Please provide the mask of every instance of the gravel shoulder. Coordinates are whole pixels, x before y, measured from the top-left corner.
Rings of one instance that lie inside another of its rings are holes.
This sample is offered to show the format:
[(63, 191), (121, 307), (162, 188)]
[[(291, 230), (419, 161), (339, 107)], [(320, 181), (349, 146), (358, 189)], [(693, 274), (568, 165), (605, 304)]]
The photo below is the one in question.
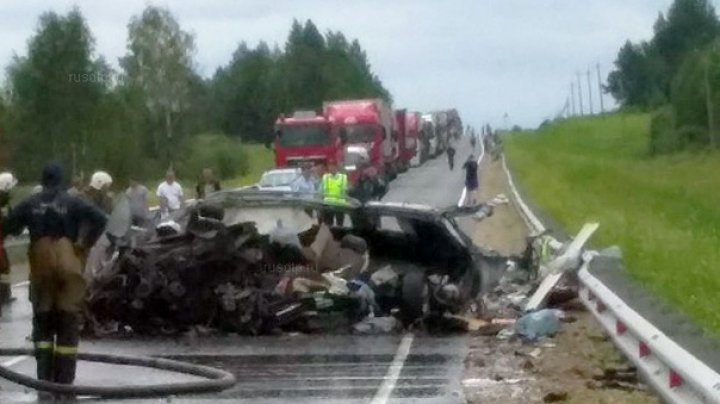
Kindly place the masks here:
[[(524, 344), (519, 341), (504, 341), (492, 336), (471, 335), (468, 339), (469, 353), (465, 362), (465, 371), (462, 382), (466, 401), (470, 403), (518, 403), (551, 402), (586, 403), (656, 403), (660, 402), (645, 385), (636, 381), (634, 371), (628, 371), (629, 365), (612, 344), (601, 327), (578, 301), (566, 313), (576, 321), (569, 323), (563, 323), (560, 332), (555, 337), (535, 344)], [(523, 250), (527, 231), (524, 222), (512, 205), (499, 206), (492, 217), (476, 224), (473, 238), (477, 244), (490, 247), (504, 254), (518, 254)], [(479, 200), (487, 200), (500, 193), (510, 196), (506, 178), (500, 161), (491, 161), (488, 157), (481, 166), (481, 183)]]

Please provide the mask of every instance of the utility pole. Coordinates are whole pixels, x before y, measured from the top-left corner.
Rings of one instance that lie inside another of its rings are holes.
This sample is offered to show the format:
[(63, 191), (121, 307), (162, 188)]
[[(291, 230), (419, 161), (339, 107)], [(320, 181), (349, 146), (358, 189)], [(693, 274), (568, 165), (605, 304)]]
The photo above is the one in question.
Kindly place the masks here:
[(571, 81), (571, 87), (570, 85), (571, 93), (571, 110), (572, 116), (575, 116), (576, 114), (575, 93), (574, 82), (573, 84)]
[(593, 111), (592, 92), (592, 87), (591, 82), (590, 69), (588, 69), (587, 72), (588, 95), (589, 111), (590, 115), (593, 115)]
[(602, 82), (599, 62), (596, 66), (597, 70), (598, 86), (598, 93), (600, 102), (600, 106), (601, 114), (604, 114), (604, 106), (603, 97)]
[(710, 83), (709, 74), (710, 55), (706, 55), (704, 63), (704, 79), (706, 98), (706, 104), (708, 120), (708, 128), (710, 144), (711, 149), (715, 149), (715, 132), (714, 111), (714, 107), (713, 103)]
[(583, 116), (584, 114), (582, 96), (582, 88), (580, 76), (580, 74), (578, 71), (577, 76), (577, 84), (578, 92), (579, 110), (580, 116)]

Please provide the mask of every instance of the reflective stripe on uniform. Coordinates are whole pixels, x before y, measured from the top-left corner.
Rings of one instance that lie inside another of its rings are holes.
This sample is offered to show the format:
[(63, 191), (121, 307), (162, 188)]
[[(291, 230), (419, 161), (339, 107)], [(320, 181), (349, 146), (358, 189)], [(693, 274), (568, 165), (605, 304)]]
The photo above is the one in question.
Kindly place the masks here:
[(42, 350), (53, 349), (53, 345), (54, 345), (52, 341), (35, 341), (34, 344), (35, 349)]
[(55, 348), (55, 353), (61, 355), (73, 355), (77, 354), (78, 350), (78, 346), (69, 346), (57, 345)]

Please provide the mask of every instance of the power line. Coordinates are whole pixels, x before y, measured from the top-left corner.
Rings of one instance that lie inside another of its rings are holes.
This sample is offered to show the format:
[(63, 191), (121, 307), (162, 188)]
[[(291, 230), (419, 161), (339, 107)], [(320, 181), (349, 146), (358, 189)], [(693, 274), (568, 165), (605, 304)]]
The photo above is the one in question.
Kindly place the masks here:
[(592, 92), (592, 86), (591, 82), (590, 69), (588, 69), (587, 72), (588, 95), (589, 111), (590, 115), (593, 115), (593, 111)]
[(584, 114), (582, 96), (582, 87), (581, 83), (580, 74), (581, 73), (577, 72), (577, 86), (578, 92), (579, 110), (580, 116), (583, 116)]
[(599, 96), (601, 113), (604, 113), (603, 93), (602, 88), (602, 82), (599, 62), (596, 66), (597, 71), (598, 87), (598, 92)]

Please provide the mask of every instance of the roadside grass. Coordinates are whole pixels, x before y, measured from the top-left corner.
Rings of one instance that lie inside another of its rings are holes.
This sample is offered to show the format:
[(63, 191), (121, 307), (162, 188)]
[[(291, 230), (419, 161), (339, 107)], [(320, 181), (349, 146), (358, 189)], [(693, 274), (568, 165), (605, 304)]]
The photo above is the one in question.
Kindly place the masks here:
[(593, 241), (600, 246), (618, 245), (622, 248), (627, 269), (636, 279), (685, 312), (709, 330), (720, 332), (720, 236), (720, 153), (687, 153), (651, 158), (646, 153), (649, 134), (649, 114), (618, 114), (590, 118), (574, 119), (551, 125), (536, 132), (509, 135), (504, 138), (509, 162), (520, 184), (530, 197), (568, 231), (577, 231), (586, 221), (598, 221), (601, 226)]

